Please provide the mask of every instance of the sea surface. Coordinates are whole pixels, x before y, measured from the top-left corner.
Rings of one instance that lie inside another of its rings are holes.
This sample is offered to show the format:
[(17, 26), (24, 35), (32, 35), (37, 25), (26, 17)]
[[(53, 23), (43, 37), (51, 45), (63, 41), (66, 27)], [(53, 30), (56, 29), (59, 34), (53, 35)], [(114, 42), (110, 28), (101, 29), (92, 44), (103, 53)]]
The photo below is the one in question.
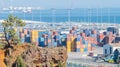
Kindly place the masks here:
[(69, 21), (74, 22), (87, 22), (102, 23), (106, 22), (109, 23), (120, 23), (120, 8), (101, 8), (103, 9), (97, 8), (91, 8), (93, 9), (83, 8), (79, 9), (75, 8), (77, 9), (70, 9), (72, 10), (64, 9), (58, 9), (54, 10), (56, 9), (52, 10), (54, 9), (42, 10), (33, 10), (30, 12), (25, 12), (22, 10), (0, 10), (0, 19), (6, 19), (10, 13), (11, 13), (16, 16), (17, 16), (22, 19), (25, 20), (39, 21), (46, 22), (65, 22)]

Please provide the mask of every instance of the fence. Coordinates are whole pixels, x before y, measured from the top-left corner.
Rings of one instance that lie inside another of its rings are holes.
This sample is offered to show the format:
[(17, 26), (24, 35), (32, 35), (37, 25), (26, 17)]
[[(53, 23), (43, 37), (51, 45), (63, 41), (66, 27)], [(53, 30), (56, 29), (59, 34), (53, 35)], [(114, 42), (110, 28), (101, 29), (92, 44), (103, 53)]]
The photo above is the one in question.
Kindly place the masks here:
[(112, 64), (111, 62), (111, 64), (106, 62), (102, 63), (92, 62), (83, 62), (85, 61), (81, 62), (75, 62), (75, 60), (70, 60), (72, 61), (67, 61), (66, 66), (67, 67), (120, 67), (120, 64)]

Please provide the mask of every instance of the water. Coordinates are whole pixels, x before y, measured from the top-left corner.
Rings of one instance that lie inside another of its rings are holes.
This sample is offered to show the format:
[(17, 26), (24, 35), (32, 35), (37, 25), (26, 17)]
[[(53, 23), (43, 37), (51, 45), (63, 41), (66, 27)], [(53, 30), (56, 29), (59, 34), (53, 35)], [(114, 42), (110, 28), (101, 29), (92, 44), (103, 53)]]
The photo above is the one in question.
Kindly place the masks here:
[[(110, 9), (104, 8), (102, 9), (72, 9), (70, 15), (70, 21), (73, 22), (98, 22), (98, 23), (102, 22), (115, 23), (119, 23), (120, 21), (120, 9), (118, 8), (112, 8)], [(6, 19), (10, 13), (11, 13), (16, 16), (17, 16), (22, 19), (27, 20), (39, 21), (46, 22), (67, 22), (69, 17), (68, 16), (68, 10), (66, 9), (56, 9), (58, 10), (54, 10), (54, 14), (52, 10), (32, 10), (32, 12), (30, 13), (25, 13), (22, 11), (15, 11), (3, 10), (5, 11), (1, 10), (0, 13), (0, 19)]]

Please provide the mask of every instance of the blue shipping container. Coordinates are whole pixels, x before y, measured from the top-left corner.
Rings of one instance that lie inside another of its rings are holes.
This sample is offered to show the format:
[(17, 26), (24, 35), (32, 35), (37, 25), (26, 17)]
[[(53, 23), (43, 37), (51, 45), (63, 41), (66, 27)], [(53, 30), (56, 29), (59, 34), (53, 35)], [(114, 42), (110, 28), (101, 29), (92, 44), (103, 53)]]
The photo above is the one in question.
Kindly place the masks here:
[(45, 47), (45, 43), (43, 42), (39, 42), (39, 46), (44, 47)]
[(81, 38), (78, 38), (77, 36), (76, 41), (80, 41)]
[(86, 48), (84, 48), (84, 52), (87, 52), (89, 50)]
[(45, 41), (45, 38), (41, 37), (37, 40), (39, 40), (39, 42), (41, 42)]
[(57, 42), (54, 42), (54, 47), (57, 47)]
[(80, 52), (80, 48), (76, 48), (76, 52)]

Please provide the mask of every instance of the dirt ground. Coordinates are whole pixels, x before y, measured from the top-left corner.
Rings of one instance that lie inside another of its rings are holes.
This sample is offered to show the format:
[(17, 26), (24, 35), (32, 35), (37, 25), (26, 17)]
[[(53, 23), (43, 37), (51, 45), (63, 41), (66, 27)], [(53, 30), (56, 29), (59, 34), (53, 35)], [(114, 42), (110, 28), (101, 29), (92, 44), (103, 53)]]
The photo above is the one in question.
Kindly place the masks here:
[(4, 58), (5, 58), (4, 54), (4, 50), (0, 50), (0, 67), (6, 67), (6, 65), (4, 63)]

